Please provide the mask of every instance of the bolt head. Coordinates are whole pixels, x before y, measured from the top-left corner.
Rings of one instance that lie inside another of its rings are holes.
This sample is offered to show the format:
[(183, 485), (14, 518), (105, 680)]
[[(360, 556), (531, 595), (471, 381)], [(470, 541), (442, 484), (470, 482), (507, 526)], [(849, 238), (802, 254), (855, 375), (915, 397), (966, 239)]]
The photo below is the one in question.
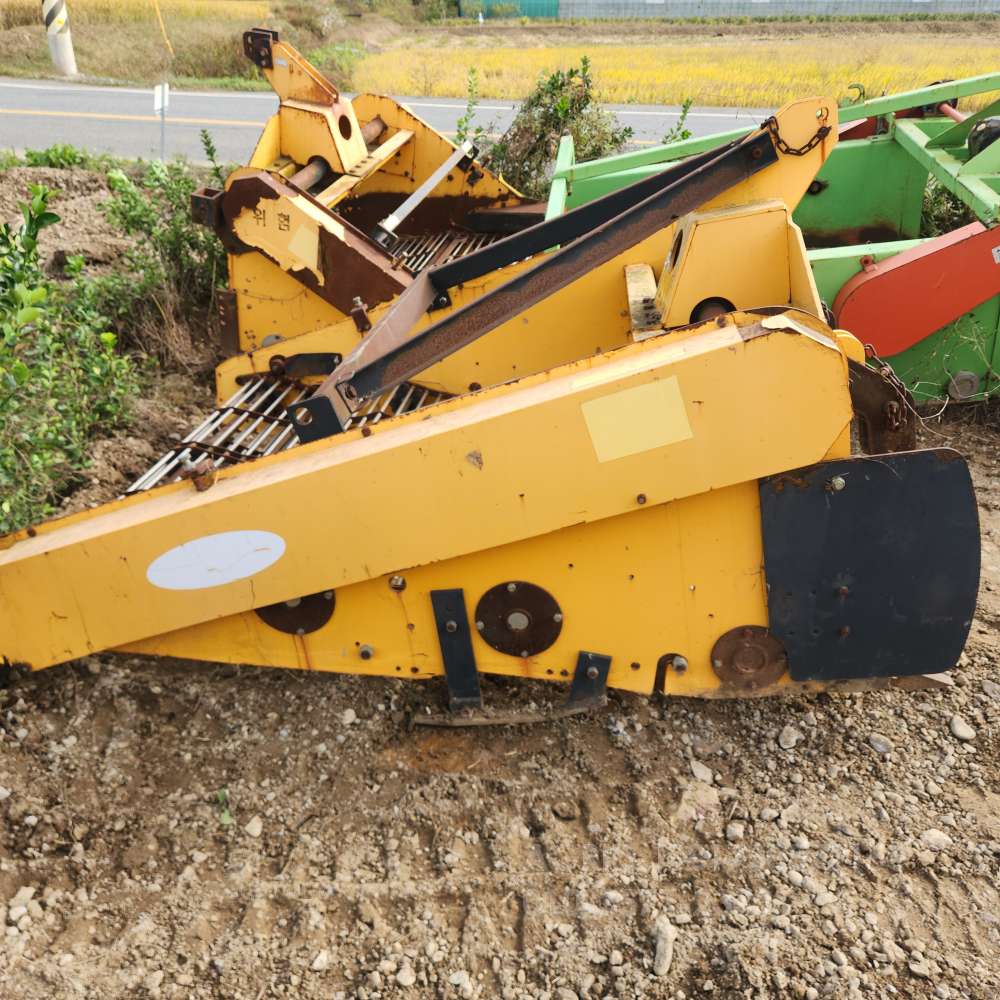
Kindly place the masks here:
[(406, 581), (404, 577), (400, 575), (392, 575), (388, 581), (389, 587), (395, 591), (403, 591), (406, 587)]
[(359, 655), (363, 660), (367, 660), (371, 659), (374, 653), (373, 647), (367, 644), (363, 644), (359, 649)]
[(445, 630), (450, 633), (456, 632), (458, 627), (456, 621), (450, 620), (445, 623)]
[(563, 621), (563, 617), (562, 613), (558, 612), (553, 615), (553, 621), (557, 623), (561, 623)]
[(673, 667), (678, 673), (682, 673), (686, 671), (688, 667), (688, 661), (684, 656), (678, 655), (673, 657)]
[(477, 631), (483, 631), (485, 627), (485, 623), (481, 620), (477, 620), (475, 624)]
[(599, 672), (598, 668), (594, 666), (587, 667), (586, 675), (589, 679), (594, 680), (599, 676)]
[(845, 489), (847, 484), (845, 478), (838, 475), (831, 478), (829, 482), (830, 489), (835, 492), (839, 492)]
[(647, 501), (647, 496), (643, 493), (639, 493), (636, 498), (636, 503), (640, 505), (644, 505)]
[(516, 591), (517, 588), (516, 583), (511, 582), (507, 584), (506, 588), (508, 592), (512, 593)]

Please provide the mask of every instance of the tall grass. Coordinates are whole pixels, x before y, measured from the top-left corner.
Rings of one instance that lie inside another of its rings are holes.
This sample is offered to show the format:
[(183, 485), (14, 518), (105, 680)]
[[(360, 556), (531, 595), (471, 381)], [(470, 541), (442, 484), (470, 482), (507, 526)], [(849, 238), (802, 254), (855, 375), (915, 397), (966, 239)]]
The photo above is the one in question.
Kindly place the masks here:
[[(250, 21), (266, 17), (269, 11), (269, 4), (260, 0), (158, 0), (162, 14), (185, 18), (244, 18)], [(155, 19), (153, 0), (70, 0), (69, 5), (71, 27), (75, 23), (125, 23)], [(0, 0), (0, 29), (39, 23), (41, 18), (41, 4), (35, 0)]]
[(461, 96), (465, 91), (467, 66), (477, 66), (480, 95), (487, 99), (519, 99), (529, 92), (540, 74), (589, 56), (604, 102), (679, 104), (692, 95), (696, 104), (744, 107), (772, 107), (792, 98), (816, 95), (841, 96), (852, 81), (863, 82), (870, 96), (925, 86), (932, 81), (995, 72), (1000, 66), (1000, 41), (997, 36), (946, 40), (929, 36), (850, 33), (830, 38), (756, 39), (745, 37), (718, 42), (687, 38), (680, 44), (622, 46), (593, 44), (583, 47), (490, 48), (452, 47), (445, 49), (401, 48), (367, 56), (353, 70), (355, 89), (427, 96)]

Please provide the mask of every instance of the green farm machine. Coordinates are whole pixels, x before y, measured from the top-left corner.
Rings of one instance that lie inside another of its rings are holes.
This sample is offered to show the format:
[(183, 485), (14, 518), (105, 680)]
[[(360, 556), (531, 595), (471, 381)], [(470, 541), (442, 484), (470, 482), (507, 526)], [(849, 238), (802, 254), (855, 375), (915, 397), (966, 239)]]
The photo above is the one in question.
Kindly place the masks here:
[[(805, 237), (816, 286), (834, 324), (849, 330), (869, 347), (869, 356), (887, 361), (918, 402), (983, 400), (1000, 391), (1000, 148), (1000, 99), (993, 99), (973, 115), (960, 111), (958, 101), (1000, 91), (1000, 73), (941, 83), (897, 95), (857, 100), (839, 107), (839, 140), (792, 215)], [(748, 129), (674, 142), (589, 162), (575, 163), (572, 137), (564, 137), (559, 148), (546, 215), (550, 218), (661, 171), (672, 169), (678, 161), (742, 136)], [(925, 199), (929, 190), (952, 210), (942, 233), (926, 234)], [(724, 305), (743, 309), (759, 303), (739, 302)]]

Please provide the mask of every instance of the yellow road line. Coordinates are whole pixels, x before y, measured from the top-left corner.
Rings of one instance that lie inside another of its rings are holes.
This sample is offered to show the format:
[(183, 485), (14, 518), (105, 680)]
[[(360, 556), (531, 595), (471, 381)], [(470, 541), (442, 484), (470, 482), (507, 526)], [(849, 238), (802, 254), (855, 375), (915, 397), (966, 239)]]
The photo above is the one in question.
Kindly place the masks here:
[[(159, 115), (136, 115), (92, 112), (14, 109), (0, 108), (0, 115), (76, 118), (100, 120), (159, 123), (160, 119)], [(208, 125), (245, 127), (260, 129), (264, 126), (264, 121), (255, 121), (205, 118), (175, 117), (168, 116), (165, 120), (167, 125)], [(646, 140), (634, 139), (631, 144), (641, 146), (659, 144), (654, 140)], [(455, 136), (455, 131), (443, 131), (445, 136)]]
[[(159, 115), (138, 115), (90, 112), (16, 109), (0, 108), (0, 114), (19, 116), (29, 116), (75, 118), (118, 121), (159, 123), (160, 119)], [(264, 126), (263, 121), (178, 117), (166, 116), (166, 124), (187, 125), (213, 125), (250, 127), (258, 130)]]

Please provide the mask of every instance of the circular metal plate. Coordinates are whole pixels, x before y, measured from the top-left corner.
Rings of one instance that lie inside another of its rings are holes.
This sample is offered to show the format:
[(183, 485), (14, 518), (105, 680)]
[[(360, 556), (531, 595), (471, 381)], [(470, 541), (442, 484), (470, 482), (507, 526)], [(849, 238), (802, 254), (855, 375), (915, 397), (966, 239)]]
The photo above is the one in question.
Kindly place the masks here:
[(329, 590), (323, 592), (302, 597), (256, 609), (256, 614), (268, 625), (282, 632), (295, 635), (303, 635), (316, 631), (324, 626), (331, 618), (335, 608), (335, 591)]
[(725, 684), (739, 689), (750, 690), (761, 688), (776, 682), (787, 670), (787, 659), (783, 645), (762, 626), (741, 626), (724, 633), (714, 644), (711, 655), (711, 661), (714, 672)]
[(498, 585), (485, 592), (476, 606), (475, 619), (476, 628), (484, 641), (499, 652), (518, 657), (537, 655), (552, 646), (560, 635), (562, 624), (562, 611), (552, 595), (540, 587), (523, 581), (509, 581)]

